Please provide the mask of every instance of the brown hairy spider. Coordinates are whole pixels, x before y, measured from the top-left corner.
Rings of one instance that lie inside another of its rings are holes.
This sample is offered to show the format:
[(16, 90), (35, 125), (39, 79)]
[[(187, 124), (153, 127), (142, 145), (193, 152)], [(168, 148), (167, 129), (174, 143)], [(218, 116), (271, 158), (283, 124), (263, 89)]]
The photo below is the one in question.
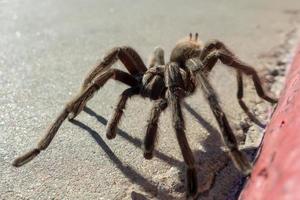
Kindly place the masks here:
[[(149, 98), (154, 101), (147, 127), (144, 142), (144, 156), (147, 160), (152, 158), (157, 132), (159, 117), (161, 113), (170, 105), (172, 114), (172, 122), (186, 166), (186, 196), (192, 198), (196, 196), (198, 188), (197, 181), (196, 163), (186, 137), (185, 130), (185, 125), (182, 113), (181, 103), (184, 98), (194, 93), (197, 86), (201, 87), (219, 126), (225, 145), (229, 148), (229, 153), (237, 168), (246, 175), (250, 174), (252, 165), (238, 148), (238, 144), (224, 112), (219, 104), (218, 97), (208, 79), (208, 75), (218, 60), (224, 64), (237, 70), (237, 74), (238, 88), (237, 97), (241, 106), (245, 112), (248, 112), (247, 108), (242, 100), (243, 96), (243, 86), (242, 73), (251, 76), (257, 93), (260, 97), (269, 102), (276, 104), (277, 100), (266, 95), (261, 85), (261, 82), (257, 73), (253, 68), (236, 58), (232, 52), (221, 42), (216, 40), (208, 43), (203, 47), (198, 40), (198, 33), (196, 33), (194, 39), (191, 33), (188, 38), (177, 43), (170, 56), (170, 61), (165, 64), (164, 57), (164, 51), (160, 48), (156, 48), (150, 60), (148, 69), (136, 51), (129, 46), (113, 48), (95, 68), (89, 73), (85, 79), (79, 94), (69, 102), (48, 129), (46, 135), (42, 138), (37, 147), (13, 161), (13, 165), (17, 167), (21, 166), (31, 160), (48, 147), (63, 122), (66, 118), (73, 119), (82, 111), (88, 100), (92, 98), (93, 94), (98, 90), (110, 79), (114, 79), (130, 86), (121, 95), (111, 119), (108, 124), (106, 135), (109, 140), (115, 138), (117, 126), (122, 116), (128, 98), (137, 95)], [(129, 73), (110, 67), (118, 60), (122, 61)]]

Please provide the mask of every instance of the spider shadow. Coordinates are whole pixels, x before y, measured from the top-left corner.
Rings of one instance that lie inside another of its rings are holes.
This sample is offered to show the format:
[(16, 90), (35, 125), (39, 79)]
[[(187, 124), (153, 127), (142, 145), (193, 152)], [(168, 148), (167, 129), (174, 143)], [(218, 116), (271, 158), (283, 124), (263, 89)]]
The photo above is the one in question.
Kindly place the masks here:
[[(141, 186), (144, 190), (144, 191), (148, 192), (153, 195), (157, 195), (157, 187), (156, 185), (145, 178), (140, 174), (133, 169), (132, 167), (123, 165), (122, 161), (118, 158), (97, 132), (78, 120), (73, 119), (72, 121), (71, 119), (71, 123), (80, 127), (88, 132), (101, 148), (108, 156), (114, 163), (116, 166), (131, 182), (136, 183)], [(163, 188), (159, 189), (164, 191), (161, 195), (161, 199), (174, 199), (174, 197), (173, 196), (169, 194), (167, 190)]]
[[(201, 143), (204, 148), (205, 152), (209, 153), (212, 152), (223, 152), (223, 150), (221, 148), (224, 144), (222, 140), (220, 132), (208, 122), (191, 107), (188, 103), (184, 102), (183, 103), (183, 107), (200, 123), (206, 130), (209, 134), (207, 138), (203, 141)], [(244, 149), (244, 153), (251, 157), (251, 160), (254, 160), (255, 155), (256, 151), (255, 152), (253, 151), (258, 149), (256, 148), (247, 148), (249, 149)]]
[[(197, 121), (199, 123), (210, 133), (207, 138), (203, 141), (201, 143), (205, 151), (198, 150), (194, 152), (194, 154), (197, 160), (208, 160), (212, 161), (217, 160), (211, 155), (218, 155), (222, 157), (222, 159), (227, 159), (226, 163), (224, 166), (225, 168), (230, 160), (225, 152), (220, 148), (223, 144), (219, 131), (208, 122), (200, 115), (189, 105), (185, 102), (183, 102), (183, 106)], [(153, 195), (156, 195), (158, 190), (156, 184), (148, 180), (129, 166), (124, 166), (121, 161), (113, 152), (98, 133), (83, 123), (76, 120), (71, 120), (72, 123), (87, 131), (98, 144), (104, 151), (108, 156), (116, 165), (116, 166), (130, 181), (139, 185), (143, 188), (144, 191)], [(185, 167), (184, 162), (180, 161), (168, 156), (161, 152), (155, 150), (154, 156), (165, 162), (171, 166), (174, 166), (183, 171)], [(118, 135), (125, 139), (137, 147), (142, 149), (142, 142), (140, 139), (132, 137), (126, 132), (118, 128)], [(95, 117), (98, 121), (104, 125), (108, 124), (107, 123), (107, 119), (99, 115), (89, 108), (85, 106), (84, 111), (91, 116)], [(160, 188), (161, 192), (160, 193), (160, 198), (168, 200), (169, 199), (175, 199), (165, 188)], [(143, 200), (148, 198), (143, 195), (134, 191), (131, 194), (131, 198), (137, 200)], [(238, 190), (244, 182), (239, 179), (235, 185), (232, 190), (236, 191), (238, 186)], [(209, 195), (209, 191), (205, 191), (200, 194), (200, 197)], [(222, 184), (223, 183), (216, 182), (214, 177), (212, 185)], [(184, 193), (184, 187), (182, 186), (178, 192)], [(201, 174), (206, 174), (206, 170), (210, 169), (205, 169), (200, 171)], [(179, 178), (184, 179), (183, 172)], [(237, 173), (239, 173), (236, 169)]]
[[(178, 168), (183, 168), (181, 167), (185, 165), (184, 164), (183, 162), (166, 155), (166, 154), (163, 153), (156, 150), (154, 150), (154, 156), (161, 160), (165, 162), (169, 165), (171, 166), (175, 166)], [(142, 145), (143, 143), (140, 139), (136, 138), (133, 137), (126, 132), (118, 128), (117, 131), (118, 136), (120, 136), (124, 139), (128, 141), (138, 148), (142, 149)], [(104, 125), (107, 125), (108, 120), (101, 116), (96, 113), (91, 109), (89, 107), (85, 106), (86, 107), (82, 110), (84, 111), (91, 116), (95, 117), (97, 120), (99, 122)]]
[[(70, 120), (71, 123), (87, 131), (91, 136), (97, 143), (101, 148), (113, 162), (120, 171), (133, 183), (135, 183), (142, 187), (143, 190), (148, 193), (155, 196), (157, 195), (158, 191), (157, 185), (155, 183), (148, 180), (135, 170), (131, 167), (127, 165), (123, 165), (122, 161), (118, 158), (97, 132), (89, 127), (83, 123), (75, 119)], [(184, 163), (180, 161), (166, 155), (156, 150), (155, 156), (172, 166), (175, 166), (181, 169), (184, 165)], [(140, 148), (142, 147), (142, 141), (136, 138), (134, 138), (124, 131), (119, 129), (118, 134), (131, 143)], [(107, 124), (107, 120), (103, 117), (99, 115), (97, 115), (94, 111), (85, 106), (84, 111), (92, 116), (96, 117), (99, 122), (105, 125)], [(176, 198), (170, 194), (165, 188), (159, 187), (159, 198), (162, 199), (171, 200)], [(143, 195), (134, 191), (130, 194), (132, 199), (137, 200), (148, 199)]]
[(197, 121), (202, 127), (206, 129), (206, 130), (209, 134), (207, 138), (203, 141), (201, 143), (206, 153), (215, 152), (219, 152), (219, 153), (223, 152), (221, 148), (220, 148), (223, 144), (219, 131), (208, 122), (199, 114), (187, 103), (186, 102), (182, 102), (183, 106)]
[[(218, 174), (222, 170), (229, 165), (233, 168), (230, 174), (225, 173), (228, 178), (228, 176), (237, 177), (236, 179), (232, 181), (230, 190), (225, 191), (223, 192), (228, 192), (228, 199), (237, 199), (240, 192), (244, 185), (246, 181), (247, 177), (243, 176), (234, 166), (231, 160), (227, 154), (221, 148), (224, 144), (221, 138), (219, 131), (208, 122), (200, 115), (187, 103), (183, 101), (183, 106), (197, 121), (199, 123), (204, 127), (209, 134), (205, 140), (200, 142), (203, 147), (205, 151), (197, 150), (194, 154), (196, 159), (201, 165), (203, 161), (210, 163), (214, 163), (211, 165), (214, 166), (218, 162), (223, 162), (224, 165), (217, 166), (215, 170)], [(204, 181), (199, 179), (200, 185), (204, 185), (203, 191), (201, 191), (198, 197), (202, 197), (215, 198), (215, 197), (210, 196), (209, 189), (215, 186), (217, 187), (225, 184), (221, 180), (216, 181), (216, 177), (215, 174), (211, 182), (209, 187), (206, 183), (200, 183)], [(249, 160), (254, 161), (258, 149), (253, 147), (245, 148), (246, 149), (240, 150), (245, 154), (246, 154)], [(206, 177), (203, 174), (207, 173), (211, 168), (208, 163), (207, 167), (199, 171), (198, 172), (201, 178)]]

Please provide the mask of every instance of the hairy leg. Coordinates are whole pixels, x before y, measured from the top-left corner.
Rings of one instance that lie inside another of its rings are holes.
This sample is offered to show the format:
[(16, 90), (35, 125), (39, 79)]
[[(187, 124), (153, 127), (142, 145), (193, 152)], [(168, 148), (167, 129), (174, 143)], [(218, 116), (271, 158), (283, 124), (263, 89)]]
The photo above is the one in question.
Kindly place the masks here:
[(13, 161), (12, 165), (16, 167), (19, 167), (27, 163), (37, 156), (41, 151), (46, 149), (47, 148), (57, 132), (63, 122), (67, 117), (69, 113), (69, 112), (68, 108), (65, 107), (55, 120), (49, 127), (46, 132), (46, 133), (42, 139), (41, 139), (36, 148), (35, 148), (20, 156)]
[[(96, 77), (93, 81), (92, 84), (94, 89), (90, 89), (88, 93), (81, 98), (80, 98), (79, 102), (77, 99), (74, 103), (72, 110), (69, 116), (69, 119), (74, 119), (82, 110), (86, 104), (88, 100), (92, 98), (93, 94), (101, 87), (111, 78), (126, 84), (132, 87), (137, 86), (138, 82), (133, 76), (127, 73), (117, 69), (109, 69)], [(79, 94), (80, 97), (85, 90)]]
[(151, 159), (153, 156), (153, 152), (156, 138), (157, 134), (158, 123), (161, 112), (166, 109), (167, 105), (167, 101), (164, 99), (160, 99), (155, 102), (150, 115), (150, 119), (147, 126), (145, 139), (144, 140), (144, 158), (149, 159)]
[(209, 71), (213, 68), (218, 59), (220, 59), (223, 64), (230, 66), (246, 74), (251, 76), (254, 83), (255, 88), (258, 95), (265, 100), (271, 103), (276, 103), (277, 101), (278, 100), (268, 96), (264, 91), (259, 77), (257, 73), (254, 68), (251, 67), (247, 64), (239, 60), (222, 42), (218, 41), (212, 41), (214, 42), (207, 43), (203, 49), (200, 58), (202, 60), (203, 64), (207, 69)]
[(178, 65), (174, 63), (170, 63), (172, 64), (166, 65), (165, 78), (166, 85), (168, 89), (166, 93), (168, 103), (171, 107), (172, 113), (172, 122), (183, 157), (186, 164), (186, 177), (187, 197), (194, 197), (197, 193), (198, 187), (196, 166), (194, 157), (185, 134), (185, 126), (181, 106), (181, 99), (183, 96), (183, 81), (179, 69)]
[(107, 130), (106, 135), (108, 139), (113, 139), (114, 137), (115, 139), (117, 126), (123, 114), (123, 111), (125, 108), (127, 100), (134, 95), (135, 95), (139, 94), (140, 90), (139, 87), (134, 87), (126, 89), (123, 93), (122, 91), (122, 93), (116, 107), (114, 112), (110, 120), (107, 125)]
[(142, 74), (147, 70), (146, 67), (141, 58), (138, 54), (133, 48), (126, 46), (122, 47), (118, 47), (114, 48), (107, 53), (104, 57), (102, 61), (92, 69), (86, 77), (84, 81), (82, 86), (82, 90), (83, 90), (91, 83), (94, 78), (108, 69), (119, 59), (124, 65), (130, 73), (130, 74), (135, 75)]
[(251, 173), (251, 169), (252, 167), (250, 163), (247, 159), (238, 148), (238, 145), (235, 137), (224, 112), (223, 111), (220, 105), (219, 106), (218, 98), (213, 88), (209, 82), (205, 74), (199, 73), (197, 73), (197, 79), (201, 86), (204, 92), (206, 98), (215, 117), (220, 128), (222, 135), (223, 140), (225, 144), (228, 148), (231, 156), (237, 168), (246, 175), (250, 174)]
[(243, 88), (243, 80), (242, 73), (239, 71), (238, 70), (236, 75), (237, 79), (237, 89), (238, 87), (237, 94), (238, 102), (240, 106), (251, 120), (256, 124), (261, 127), (265, 127), (265, 125), (260, 122), (250, 111), (248, 107), (246, 105), (243, 100), (243, 93), (244, 95)]
[[(85, 90), (81, 91), (80, 94), (75, 97), (67, 104), (63, 110), (51, 125), (50, 125), (45, 134), (38, 144), (37, 147), (31, 150), (30, 151), (14, 160), (13, 165), (17, 167), (24, 165), (38, 155), (41, 151), (46, 149), (49, 145), (56, 134), (61, 125), (68, 115), (73, 113), (73, 116), (76, 116), (81, 110), (84, 106), (88, 99), (99, 89), (111, 78), (113, 78), (126, 84), (132, 85), (136, 86), (137, 82), (132, 76), (126, 73), (115, 69), (111, 69), (100, 75), (94, 80), (92, 84), (88, 86)], [(127, 74), (126, 76), (121, 76), (121, 75)], [(126, 77), (126, 80), (122, 78)]]

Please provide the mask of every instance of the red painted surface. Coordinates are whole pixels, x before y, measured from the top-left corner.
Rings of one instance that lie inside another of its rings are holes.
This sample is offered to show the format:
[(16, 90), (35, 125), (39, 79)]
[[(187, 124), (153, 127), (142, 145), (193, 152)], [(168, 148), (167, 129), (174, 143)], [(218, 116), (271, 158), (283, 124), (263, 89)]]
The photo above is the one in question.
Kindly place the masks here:
[(261, 149), (260, 155), (254, 167), (251, 177), (248, 181), (240, 196), (239, 200), (300, 200), (300, 46), (299, 46), (286, 79), (286, 84), (279, 101), (278, 105), (266, 130)]

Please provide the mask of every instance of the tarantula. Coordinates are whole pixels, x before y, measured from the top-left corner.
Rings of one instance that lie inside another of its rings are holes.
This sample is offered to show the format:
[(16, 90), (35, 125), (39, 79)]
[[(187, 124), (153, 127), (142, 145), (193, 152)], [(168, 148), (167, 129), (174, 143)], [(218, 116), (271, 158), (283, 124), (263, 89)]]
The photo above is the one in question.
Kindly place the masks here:
[[(219, 103), (218, 97), (208, 79), (209, 73), (215, 65), (218, 60), (228, 66), (236, 69), (237, 73), (238, 88), (237, 97), (242, 108), (247, 112), (247, 108), (242, 100), (243, 96), (243, 84), (242, 73), (251, 76), (257, 93), (260, 97), (269, 102), (276, 104), (277, 100), (266, 95), (261, 85), (261, 82), (257, 73), (253, 68), (241, 61), (220, 41), (212, 41), (203, 46), (198, 40), (198, 33), (196, 33), (194, 38), (191, 33), (188, 38), (179, 42), (171, 52), (170, 61), (165, 64), (164, 57), (164, 51), (160, 48), (156, 48), (150, 60), (149, 66), (147, 69), (138, 53), (132, 48), (127, 46), (114, 48), (108, 52), (101, 62), (88, 74), (83, 83), (79, 94), (69, 102), (48, 129), (46, 135), (42, 138), (37, 147), (13, 161), (13, 165), (18, 167), (28, 162), (48, 147), (63, 122), (66, 118), (73, 119), (82, 111), (88, 100), (92, 98), (93, 94), (103, 86), (110, 78), (122, 82), (130, 87), (123, 91), (121, 95), (111, 119), (108, 124), (106, 135), (108, 139), (113, 139), (116, 135), (117, 126), (122, 116), (127, 100), (134, 95), (140, 95), (143, 97), (147, 97), (154, 101), (147, 127), (144, 142), (144, 156), (147, 160), (152, 158), (157, 134), (158, 123), (160, 115), (169, 105), (171, 107), (172, 115), (172, 122), (183, 157), (186, 167), (186, 193), (187, 197), (195, 197), (198, 188), (197, 181), (196, 163), (185, 133), (185, 125), (181, 107), (181, 103), (184, 98), (194, 93), (196, 88), (200, 85), (219, 126), (225, 145), (229, 148), (229, 153), (237, 168), (247, 176), (251, 171), (252, 165), (238, 148), (238, 144), (224, 112)], [(129, 73), (116, 69), (110, 67), (119, 59), (125, 66)]]

